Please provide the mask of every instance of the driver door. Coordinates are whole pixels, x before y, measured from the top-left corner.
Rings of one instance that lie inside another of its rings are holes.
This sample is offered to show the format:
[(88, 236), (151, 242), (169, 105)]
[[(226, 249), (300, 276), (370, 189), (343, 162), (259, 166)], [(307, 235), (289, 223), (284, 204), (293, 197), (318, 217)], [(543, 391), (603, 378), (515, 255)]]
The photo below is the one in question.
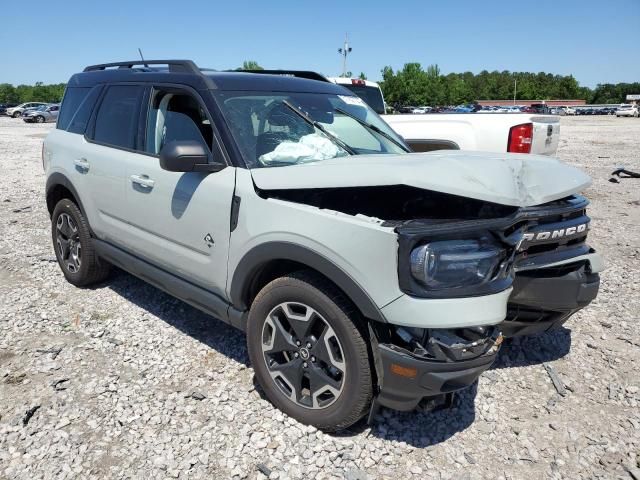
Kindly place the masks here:
[[(144, 154), (133, 156), (127, 165), (125, 184), (128, 208), (127, 219), (130, 226), (129, 247), (139, 256), (172, 273), (224, 297), (225, 291), (230, 231), (230, 212), (235, 183), (235, 168), (229, 166), (216, 173), (194, 172), (181, 173), (165, 171), (160, 167), (159, 153), (163, 146), (171, 141), (194, 140), (202, 143), (211, 151), (216, 142), (211, 120), (201, 99), (195, 91), (173, 87), (156, 86), (150, 91), (145, 128)], [(213, 158), (224, 162), (219, 148), (213, 148)]]

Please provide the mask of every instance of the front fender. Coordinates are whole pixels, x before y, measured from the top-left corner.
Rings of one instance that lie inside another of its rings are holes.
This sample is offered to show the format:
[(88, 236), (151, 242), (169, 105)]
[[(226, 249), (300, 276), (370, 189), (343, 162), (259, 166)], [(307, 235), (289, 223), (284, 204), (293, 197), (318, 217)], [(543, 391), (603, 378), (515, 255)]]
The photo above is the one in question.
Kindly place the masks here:
[(235, 307), (243, 311), (249, 308), (247, 300), (252, 280), (262, 267), (274, 260), (293, 261), (304, 265), (319, 272), (338, 286), (355, 304), (365, 317), (378, 321), (385, 321), (378, 307), (366, 292), (354, 279), (324, 256), (308, 248), (293, 243), (272, 241), (260, 244), (254, 247), (245, 254), (238, 264), (233, 274), (229, 291), (230, 300)]

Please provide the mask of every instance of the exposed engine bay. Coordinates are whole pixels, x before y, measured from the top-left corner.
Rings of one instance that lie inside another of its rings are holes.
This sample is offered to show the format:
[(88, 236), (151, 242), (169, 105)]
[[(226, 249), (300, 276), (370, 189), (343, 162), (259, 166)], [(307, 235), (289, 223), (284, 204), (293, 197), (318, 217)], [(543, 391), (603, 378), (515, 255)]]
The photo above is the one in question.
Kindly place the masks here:
[(384, 220), (389, 227), (413, 219), (446, 220), (486, 219), (503, 217), (515, 212), (519, 208), (443, 193), (429, 191), (414, 187), (402, 185), (380, 186), (273, 190), (259, 190), (260, 195), (266, 198), (274, 198), (299, 203), (352, 215), (363, 215)]

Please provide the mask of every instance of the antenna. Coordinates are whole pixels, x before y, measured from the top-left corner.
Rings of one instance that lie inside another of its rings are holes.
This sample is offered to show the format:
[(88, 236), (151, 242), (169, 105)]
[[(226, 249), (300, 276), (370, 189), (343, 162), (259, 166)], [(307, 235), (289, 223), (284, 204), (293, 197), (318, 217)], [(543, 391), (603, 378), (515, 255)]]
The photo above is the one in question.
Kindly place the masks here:
[(145, 67), (149, 68), (149, 66), (144, 59), (143, 54), (140, 48), (138, 48), (139, 54), (143, 63)]

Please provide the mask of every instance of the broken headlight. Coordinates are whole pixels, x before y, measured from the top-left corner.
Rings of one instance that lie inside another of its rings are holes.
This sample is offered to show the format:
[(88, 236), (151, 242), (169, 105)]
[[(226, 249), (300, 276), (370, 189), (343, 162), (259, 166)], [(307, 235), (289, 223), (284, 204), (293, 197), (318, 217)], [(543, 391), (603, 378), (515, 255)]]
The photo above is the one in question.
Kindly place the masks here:
[(412, 276), (421, 284), (431, 290), (442, 290), (480, 285), (491, 280), (505, 254), (505, 250), (487, 238), (471, 240), (459, 240), (433, 241), (414, 248), (411, 253), (410, 266)]

